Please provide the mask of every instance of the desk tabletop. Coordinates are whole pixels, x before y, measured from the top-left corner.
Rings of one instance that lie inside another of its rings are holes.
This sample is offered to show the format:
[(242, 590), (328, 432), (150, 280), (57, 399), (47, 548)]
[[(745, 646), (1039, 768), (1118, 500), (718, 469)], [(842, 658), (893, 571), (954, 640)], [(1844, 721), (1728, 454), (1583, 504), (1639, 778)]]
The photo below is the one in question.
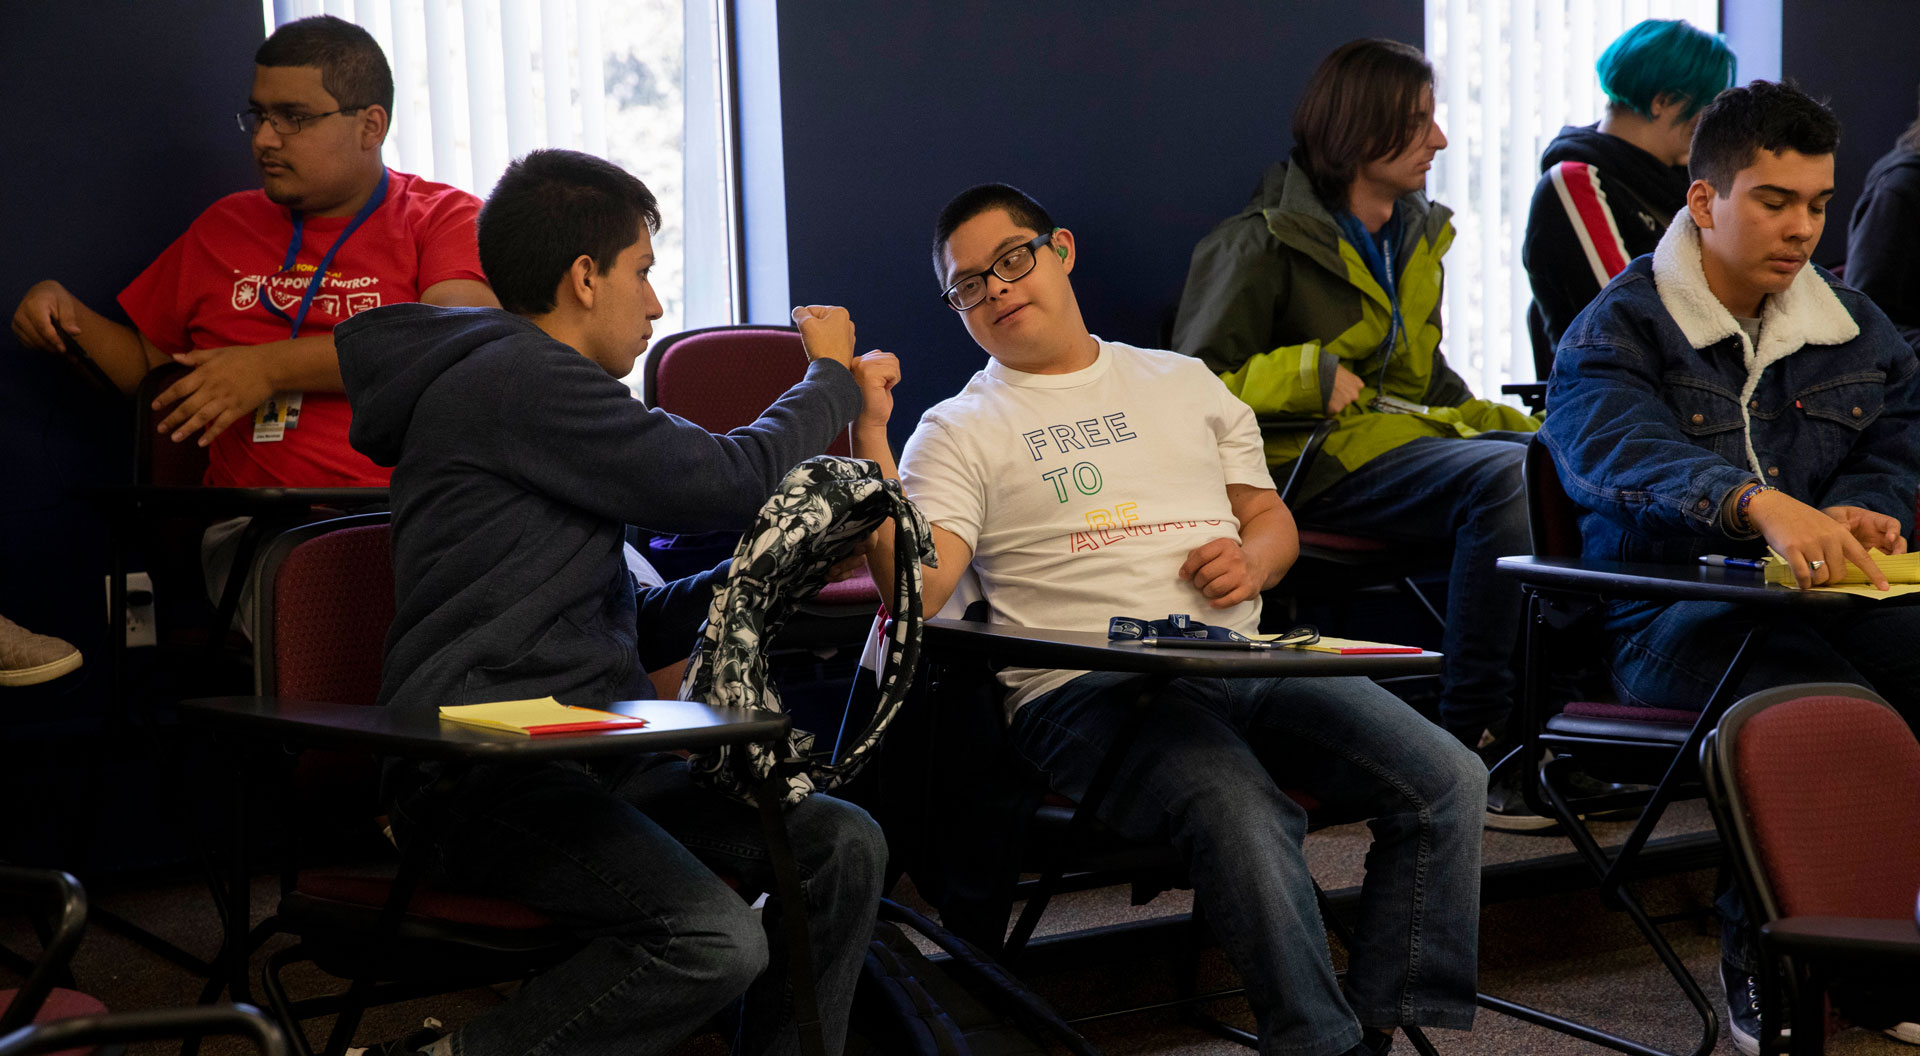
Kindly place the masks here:
[(987, 622), (936, 618), (925, 621), (925, 642), (930, 649), (981, 657), (1013, 666), (1071, 670), (1132, 672), (1181, 676), (1230, 677), (1402, 676), (1439, 673), (1444, 658), (1438, 653), (1341, 655), (1288, 648), (1249, 651), (1143, 646), (1136, 642), (1109, 642), (1104, 632), (1039, 629)]
[(1759, 569), (1637, 562), (1617, 562), (1576, 558), (1503, 557), (1496, 560), (1500, 573), (1535, 586), (1575, 590), (1607, 598), (1625, 600), (1706, 600), (1765, 606), (1836, 606), (1883, 603), (1842, 594), (1808, 591), (1767, 583)]
[(241, 696), (192, 700), (181, 703), (183, 719), (232, 734), (271, 740), (287, 740), (308, 746), (356, 748), (419, 759), (494, 761), (532, 761), (563, 758), (590, 758), (656, 751), (705, 749), (727, 744), (770, 740), (789, 730), (791, 720), (784, 715), (677, 700), (622, 701), (604, 705), (605, 710), (648, 720), (646, 728), (529, 737), (446, 721), (431, 711)]
[(266, 508), (329, 506), (351, 507), (388, 503), (389, 488), (335, 487), (208, 487), (188, 485), (108, 485), (76, 489), (82, 496), (106, 506), (127, 509), (142, 508), (189, 512), (245, 511)]

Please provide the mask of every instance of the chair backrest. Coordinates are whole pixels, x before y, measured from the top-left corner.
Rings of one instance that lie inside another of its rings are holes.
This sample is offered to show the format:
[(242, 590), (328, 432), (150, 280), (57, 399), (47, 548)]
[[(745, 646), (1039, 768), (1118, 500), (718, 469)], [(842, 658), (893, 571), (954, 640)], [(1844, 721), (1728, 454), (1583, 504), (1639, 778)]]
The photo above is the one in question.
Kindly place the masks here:
[(379, 692), (385, 638), (394, 616), (394, 589), (388, 514), (374, 513), (317, 522), (292, 529), (272, 541), (257, 558), (252, 581), (259, 589), (254, 628), (256, 693), (290, 699), (373, 705)]
[(157, 423), (151, 405), (158, 395), (190, 372), (189, 368), (173, 362), (150, 370), (135, 392), (134, 477), (136, 484), (194, 486), (202, 483), (210, 460), (207, 451), (192, 438), (177, 444), (153, 431)]
[(1920, 745), (1902, 717), (1873, 691), (1857, 685), (1822, 683), (1781, 687), (1749, 696), (1728, 711), (1703, 749), (1703, 765), (1713, 770), (1708, 782), (1739, 860), (1754, 886), (1763, 921), (1792, 915), (1905, 919), (1913, 913), (1920, 882)]
[(1550, 376), (1556, 347), (1547, 332), (1544, 314), (1537, 301), (1529, 302), (1526, 321), (1537, 378), (1543, 382)]
[(1550, 452), (1537, 434), (1529, 442), (1523, 464), (1523, 474), (1528, 510), (1533, 555), (1537, 557), (1578, 557), (1581, 552), (1579, 525), (1580, 510), (1566, 494)]
[[(666, 337), (650, 348), (643, 365), (642, 400), (649, 407), (668, 411), (718, 434), (752, 423), (785, 392), (804, 378), (808, 364), (798, 331), (791, 327), (757, 326), (721, 326), (682, 332)], [(842, 434), (825, 453), (846, 456), (850, 451), (849, 434)]]

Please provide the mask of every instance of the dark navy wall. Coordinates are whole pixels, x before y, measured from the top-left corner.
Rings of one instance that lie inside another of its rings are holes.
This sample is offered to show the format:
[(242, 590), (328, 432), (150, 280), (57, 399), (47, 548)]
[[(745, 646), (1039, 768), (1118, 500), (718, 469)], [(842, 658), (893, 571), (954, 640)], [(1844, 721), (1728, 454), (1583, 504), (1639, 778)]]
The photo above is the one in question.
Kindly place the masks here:
[(893, 421), (895, 442), (903, 440), (923, 409), (957, 390), (986, 358), (939, 300), (927, 247), (936, 212), (954, 194), (977, 181), (1006, 180), (1034, 194), (1079, 240), (1074, 285), (1090, 327), (1101, 336), (1143, 345), (1156, 343), (1163, 315), (1178, 296), (1193, 245), (1213, 224), (1242, 207), (1264, 167), (1286, 153), (1293, 102), (1317, 62), (1336, 45), (1360, 36), (1383, 36), (1420, 44), (1423, 34), (1422, 0), (1223, 0), (1205, 5), (1173, 5), (1131, 0), (901, 5), (883, 0), (783, 0), (779, 7), (789, 266), (794, 301), (844, 303), (852, 312), (863, 348), (880, 346), (901, 356), (904, 376)]
[[(26, 5), (10, 14), (0, 40), (0, 99), (5, 99), (7, 162), (0, 166), (0, 304), (9, 318), (25, 289), (40, 278), (58, 278), (96, 309), (118, 315), (113, 296), (219, 195), (258, 181), (231, 113), (244, 107), (252, 72), (251, 54), (264, 35), (259, 0), (174, 0), (134, 4), (101, 0)], [(9, 332), (0, 332), (0, 532), (0, 614), (76, 642), (90, 659), (83, 672), (39, 687), (0, 690), (11, 735), (30, 717), (83, 720), (100, 702), (104, 680), (104, 532), (99, 518), (72, 493), (75, 486), (127, 478), (130, 413), (124, 400), (91, 389), (53, 358), (20, 349)]]
[(1815, 97), (1825, 98), (1843, 124), (1842, 140), (1836, 160), (1836, 192), (1815, 261), (1831, 266), (1845, 257), (1847, 221), (1871, 163), (1893, 148), (1895, 138), (1916, 118), (1916, 87), (1920, 85), (1920, 56), (1912, 45), (1920, 36), (1920, 5), (1907, 0), (1787, 0), (1782, 11), (1782, 72)]

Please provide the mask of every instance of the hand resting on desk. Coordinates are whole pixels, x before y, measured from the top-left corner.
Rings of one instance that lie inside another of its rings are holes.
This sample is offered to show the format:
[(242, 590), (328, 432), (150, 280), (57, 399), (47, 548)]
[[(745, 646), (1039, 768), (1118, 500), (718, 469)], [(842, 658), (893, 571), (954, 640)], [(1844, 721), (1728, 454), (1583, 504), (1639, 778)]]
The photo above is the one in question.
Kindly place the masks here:
[[(1874, 588), (1887, 590), (1887, 579), (1868, 554), (1858, 535), (1863, 531), (1879, 545), (1890, 518), (1853, 507), (1834, 507), (1827, 511), (1818, 510), (1776, 489), (1757, 493), (1750, 501), (1749, 516), (1770, 547), (1788, 563), (1800, 588), (1826, 585), (1839, 581), (1849, 561), (1861, 568)], [(1893, 530), (1897, 539), (1897, 522)]]

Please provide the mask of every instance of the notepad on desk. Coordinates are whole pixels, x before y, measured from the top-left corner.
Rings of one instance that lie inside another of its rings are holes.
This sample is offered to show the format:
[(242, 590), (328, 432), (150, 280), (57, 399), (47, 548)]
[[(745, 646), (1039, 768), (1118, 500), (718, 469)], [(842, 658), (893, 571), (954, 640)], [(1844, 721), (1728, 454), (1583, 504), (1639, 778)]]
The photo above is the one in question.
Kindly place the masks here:
[(454, 722), (526, 736), (534, 736), (646, 727), (647, 720), (594, 709), (563, 705), (550, 696), (545, 698), (440, 707), (441, 718)]
[[(1320, 636), (1317, 641), (1307, 644), (1288, 644), (1285, 648), (1344, 655), (1419, 654), (1422, 650), (1418, 647)], [(1270, 640), (1281, 635), (1259, 635), (1255, 638)]]
[[(1836, 593), (1844, 593), (1881, 600), (1920, 591), (1920, 552), (1910, 552), (1897, 555), (1887, 555), (1874, 548), (1868, 553), (1889, 584), (1890, 590), (1881, 591), (1870, 584), (1864, 571), (1849, 560), (1844, 574), (1835, 582), (1810, 589)], [(1791, 566), (1776, 553), (1770, 552), (1764, 563), (1763, 576), (1767, 582), (1792, 587), (1798, 586)]]

